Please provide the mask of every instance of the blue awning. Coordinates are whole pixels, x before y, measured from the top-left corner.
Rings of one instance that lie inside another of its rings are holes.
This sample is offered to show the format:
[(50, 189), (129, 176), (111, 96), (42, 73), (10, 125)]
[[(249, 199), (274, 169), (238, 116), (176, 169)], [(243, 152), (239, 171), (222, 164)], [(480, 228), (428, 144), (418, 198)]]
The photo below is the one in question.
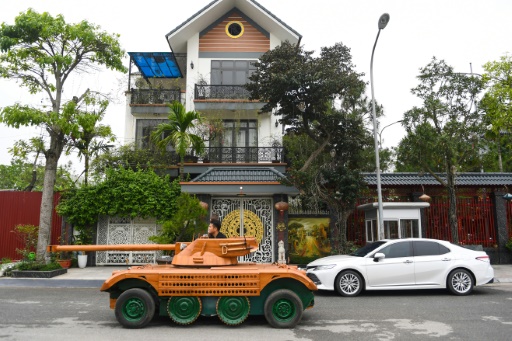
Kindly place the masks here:
[(169, 52), (128, 52), (132, 60), (145, 78), (181, 78), (183, 77), (175, 57), (173, 53)]

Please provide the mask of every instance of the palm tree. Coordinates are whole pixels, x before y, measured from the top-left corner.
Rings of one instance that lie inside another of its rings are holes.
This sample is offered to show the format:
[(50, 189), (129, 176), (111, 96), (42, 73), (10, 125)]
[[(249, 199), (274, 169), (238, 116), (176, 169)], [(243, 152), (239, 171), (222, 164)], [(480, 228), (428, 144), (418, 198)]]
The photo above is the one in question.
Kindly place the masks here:
[(169, 105), (170, 111), (168, 118), (168, 122), (158, 125), (151, 135), (151, 138), (156, 145), (164, 150), (169, 143), (173, 147), (180, 158), (180, 180), (183, 181), (184, 177), (184, 160), (187, 149), (191, 148), (195, 152), (200, 154), (204, 151), (205, 145), (201, 137), (188, 131), (196, 127), (196, 123), (198, 124), (202, 123), (202, 118), (199, 112), (193, 111), (186, 112), (186, 110), (182, 103), (176, 101)]
[(84, 110), (79, 112), (76, 119), (78, 127), (78, 131), (72, 134), (72, 140), (68, 149), (75, 148), (78, 150), (78, 156), (85, 159), (84, 164), (84, 184), (87, 185), (89, 172), (90, 158), (96, 156), (112, 147), (108, 142), (114, 142), (115, 138), (110, 127), (105, 125), (97, 124), (104, 118), (109, 102), (106, 100), (99, 100), (98, 98), (86, 97), (85, 103), (93, 107), (93, 110)]

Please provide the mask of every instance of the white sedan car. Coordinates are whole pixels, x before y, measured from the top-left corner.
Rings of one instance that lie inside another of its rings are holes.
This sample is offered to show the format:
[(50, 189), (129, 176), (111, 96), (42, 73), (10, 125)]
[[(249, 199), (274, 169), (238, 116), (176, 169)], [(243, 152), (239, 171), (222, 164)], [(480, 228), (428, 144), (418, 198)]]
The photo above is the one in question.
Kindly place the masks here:
[(307, 265), (307, 274), (316, 284), (319, 290), (336, 290), (340, 295), (348, 297), (357, 296), (363, 290), (391, 290), (448, 288), (454, 295), (468, 295), (474, 287), (492, 282), (494, 278), (494, 271), (490, 263), (489, 256), (483, 251), (475, 251), (458, 246), (445, 241), (430, 239), (411, 238), (407, 239), (383, 240), (368, 244), (349, 255), (342, 255), (330, 256), (318, 259)]

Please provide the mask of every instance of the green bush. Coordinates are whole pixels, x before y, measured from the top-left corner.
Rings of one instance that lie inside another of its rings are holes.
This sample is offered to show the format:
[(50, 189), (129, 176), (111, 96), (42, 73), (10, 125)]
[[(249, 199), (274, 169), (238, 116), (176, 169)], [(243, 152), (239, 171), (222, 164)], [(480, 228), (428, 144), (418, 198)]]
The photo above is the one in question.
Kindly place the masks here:
[(21, 262), (15, 266), (12, 270), (29, 271), (50, 271), (59, 269), (63, 268), (58, 263), (54, 262), (46, 264), (45, 263), (37, 262)]
[(505, 245), (505, 246), (508, 250), (512, 251), (512, 236)]

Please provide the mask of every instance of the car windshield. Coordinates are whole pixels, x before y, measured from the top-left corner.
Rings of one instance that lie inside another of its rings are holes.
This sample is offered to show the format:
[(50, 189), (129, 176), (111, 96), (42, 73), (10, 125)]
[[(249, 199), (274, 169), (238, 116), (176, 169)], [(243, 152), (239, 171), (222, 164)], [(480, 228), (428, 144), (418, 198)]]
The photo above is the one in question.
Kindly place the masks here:
[(378, 242), (369, 243), (350, 254), (351, 256), (362, 257), (366, 256), (368, 254), (387, 242), (383, 241), (376, 241)]

